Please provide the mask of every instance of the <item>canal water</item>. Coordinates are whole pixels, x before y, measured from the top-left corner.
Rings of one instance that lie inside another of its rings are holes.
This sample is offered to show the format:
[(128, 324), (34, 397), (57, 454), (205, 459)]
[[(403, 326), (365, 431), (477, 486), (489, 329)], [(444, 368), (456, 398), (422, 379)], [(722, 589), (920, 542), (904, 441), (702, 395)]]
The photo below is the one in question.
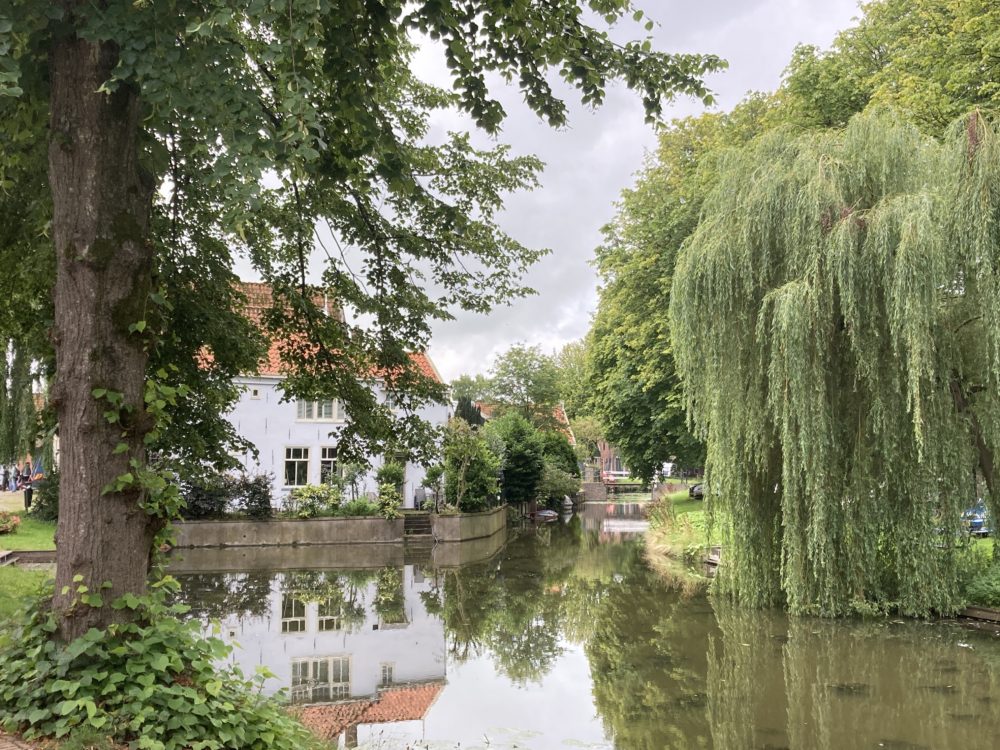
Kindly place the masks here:
[(270, 671), (265, 691), (281, 691), (332, 747), (397, 748), (619, 748), (627, 750), (674, 748), (995, 748), (1000, 746), (1000, 638), (956, 624), (888, 620), (837, 622), (786, 617), (780, 613), (739, 611), (704, 598), (685, 599), (666, 589), (643, 561), (643, 508), (588, 504), (583, 513), (554, 524), (517, 530), (488, 559), (453, 567), (436, 566), (427, 550), (409, 552), (402, 563), (380, 567), (297, 570), (234, 570), (225, 560), (177, 575), (192, 616), (218, 624), (222, 638), (235, 646), (231, 659), (250, 675), (260, 666)]

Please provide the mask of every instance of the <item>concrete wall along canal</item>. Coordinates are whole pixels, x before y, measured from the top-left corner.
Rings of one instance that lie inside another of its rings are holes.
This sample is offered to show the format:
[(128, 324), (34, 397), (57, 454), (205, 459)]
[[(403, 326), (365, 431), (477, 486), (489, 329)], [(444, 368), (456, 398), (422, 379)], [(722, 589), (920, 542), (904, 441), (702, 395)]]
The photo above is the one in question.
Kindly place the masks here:
[[(382, 544), (403, 543), (405, 522), (402, 518), (393, 520), (366, 517), (356, 518), (287, 519), (264, 521), (236, 520), (188, 521), (175, 523), (177, 548), (186, 548), (347, 544)], [(504, 529), (507, 521), (506, 505), (483, 513), (431, 514), (432, 536), (435, 542), (457, 542), (489, 537)]]

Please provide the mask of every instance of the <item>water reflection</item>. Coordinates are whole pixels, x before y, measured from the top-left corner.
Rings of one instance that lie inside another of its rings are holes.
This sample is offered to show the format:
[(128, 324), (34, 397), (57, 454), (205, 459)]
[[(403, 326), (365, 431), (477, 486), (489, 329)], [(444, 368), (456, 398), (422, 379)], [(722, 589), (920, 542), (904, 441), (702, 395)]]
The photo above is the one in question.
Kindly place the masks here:
[(467, 748), (482, 747), (550, 748), (576, 746), (638, 750), (697, 748), (991, 747), (1000, 726), (1000, 644), (995, 637), (943, 624), (790, 620), (779, 614), (740, 611), (669, 593), (644, 562), (640, 543), (608, 531), (603, 522), (615, 514), (595, 513), (521, 532), (489, 561), (453, 568), (410, 565), (371, 569), (255, 574), (199, 574), (182, 576), (183, 595), (202, 618), (220, 618), (224, 636), (241, 645), (233, 657), (247, 672), (266, 665), (275, 675), (268, 689), (286, 688), (309, 723), (335, 746)]

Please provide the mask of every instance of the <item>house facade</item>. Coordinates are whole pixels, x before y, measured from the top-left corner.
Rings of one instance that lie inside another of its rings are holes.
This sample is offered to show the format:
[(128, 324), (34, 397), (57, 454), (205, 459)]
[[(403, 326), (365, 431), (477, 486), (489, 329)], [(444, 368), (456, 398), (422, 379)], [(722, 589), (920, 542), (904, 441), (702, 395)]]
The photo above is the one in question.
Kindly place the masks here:
[[(337, 458), (338, 432), (345, 426), (346, 413), (337, 400), (315, 401), (283, 400), (281, 359), (273, 346), (266, 358), (259, 365), (257, 373), (235, 379), (243, 392), (227, 417), (238, 433), (256, 447), (257, 455), (250, 451), (238, 457), (244, 469), (251, 474), (267, 473), (273, 476), (272, 495), (280, 505), (296, 487), (322, 483), (342, 470), (343, 462)], [(406, 468), (402, 487), (403, 507), (414, 508), (426, 471), (421, 465), (398, 460)], [(271, 304), (271, 290), (267, 285), (243, 282), (241, 289), (248, 299), (247, 316), (259, 320), (260, 312)], [(445, 425), (453, 410), (446, 404), (429, 404), (416, 413), (433, 425)], [(383, 456), (371, 456), (371, 470), (361, 478), (358, 488), (360, 494), (378, 492), (374, 474), (387, 458)], [(420, 352), (409, 355), (424, 376), (441, 382), (441, 378), (427, 354)], [(376, 381), (376, 396), (384, 403), (389, 395)]]

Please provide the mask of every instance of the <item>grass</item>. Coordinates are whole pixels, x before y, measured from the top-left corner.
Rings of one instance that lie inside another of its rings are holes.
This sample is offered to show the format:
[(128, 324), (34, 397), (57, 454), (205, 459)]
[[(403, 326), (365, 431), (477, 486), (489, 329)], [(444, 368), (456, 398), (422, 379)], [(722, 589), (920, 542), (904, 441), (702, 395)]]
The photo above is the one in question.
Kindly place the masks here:
[(0, 535), (0, 550), (50, 550), (55, 549), (54, 536), (56, 526), (54, 522), (43, 522), (25, 514), (23, 504), (23, 493), (17, 492), (0, 493), (0, 511), (6, 511), (13, 512), (20, 516), (22, 522), (16, 533)]
[(651, 528), (646, 537), (646, 557), (652, 568), (673, 588), (685, 595), (692, 595), (704, 591), (709, 583), (709, 579), (701, 573), (701, 558), (705, 546), (719, 544), (720, 529), (717, 524), (709, 533), (704, 501), (691, 499), (687, 490), (681, 490), (665, 496), (663, 504), (651, 514)]
[(0, 621), (6, 620), (16, 613), (22, 610), (22, 599), (31, 596), (40, 592), (44, 584), (52, 577), (47, 571), (27, 570), (14, 566), (0, 567)]
[(55, 523), (39, 521), (28, 516), (21, 514), (22, 523), (15, 533), (0, 535), (0, 549), (7, 550), (50, 550), (55, 549), (54, 536), (56, 527)]

